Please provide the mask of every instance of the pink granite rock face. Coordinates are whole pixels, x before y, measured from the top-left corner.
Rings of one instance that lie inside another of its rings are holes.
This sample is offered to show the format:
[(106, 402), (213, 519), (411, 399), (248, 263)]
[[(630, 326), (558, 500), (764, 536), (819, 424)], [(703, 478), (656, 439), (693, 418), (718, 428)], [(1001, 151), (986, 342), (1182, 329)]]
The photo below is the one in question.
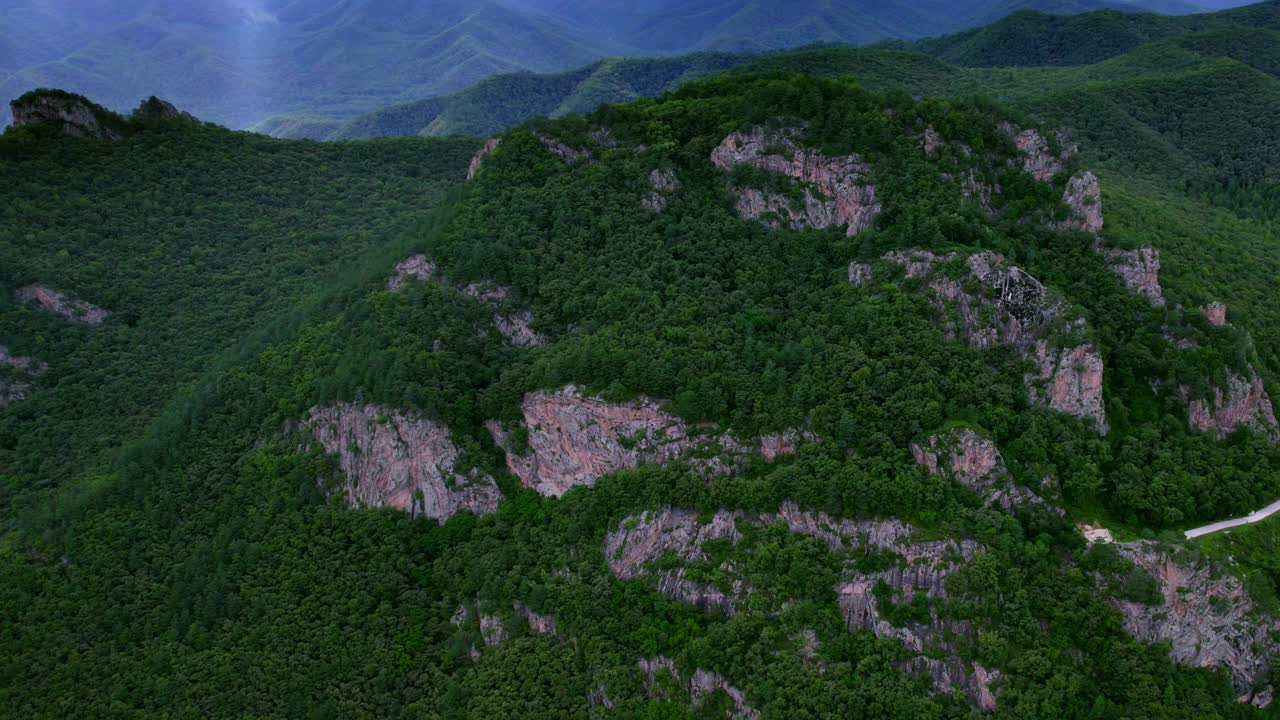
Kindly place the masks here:
[(1036, 279), (1015, 266), (1007, 265), (1003, 256), (990, 252), (977, 252), (966, 258), (967, 276), (943, 277), (937, 266), (955, 260), (958, 254), (937, 255), (926, 250), (902, 249), (885, 254), (882, 259), (904, 267), (908, 278), (926, 280), (935, 297), (944, 334), (949, 340), (966, 339), (972, 348), (983, 349), (999, 344), (1014, 346), (1040, 369), (1024, 378), (1031, 400), (1075, 416), (1092, 419), (1100, 432), (1107, 432), (1102, 394), (1102, 358), (1091, 345), (1050, 347), (1046, 337), (1074, 334), (1084, 327), (1083, 320), (1068, 318), (1064, 303)]
[[(818, 440), (813, 434), (791, 431), (763, 436), (753, 448), (738, 441), (732, 435), (706, 427), (692, 426), (664, 410), (661, 402), (645, 398), (629, 403), (614, 403), (584, 395), (579, 387), (570, 385), (555, 391), (539, 391), (528, 394), (522, 403), (523, 425), (528, 438), (528, 449), (518, 452), (513, 448), (509, 432), (494, 420), (485, 424), (497, 444), (506, 451), (508, 469), (526, 486), (544, 495), (558, 497), (574, 487), (593, 485), (597, 479), (610, 473), (650, 463), (666, 464), (688, 459), (691, 465), (705, 474), (714, 476), (730, 472), (756, 450), (768, 461), (796, 452), (799, 442)], [(711, 457), (689, 458), (698, 450), (707, 450)]]
[(447, 428), (434, 421), (380, 406), (340, 403), (333, 406), (311, 408), (309, 428), (314, 438), (327, 452), (336, 456), (345, 478), (344, 493), (348, 505), (354, 508), (387, 507), (442, 521), (465, 509), (479, 515), (495, 511), (502, 497), (492, 478), (472, 470), (464, 473), (458, 466), (460, 452), (453, 443)]
[(986, 505), (1012, 509), (1035, 506), (1047, 506), (1043, 498), (1030, 490), (1015, 483), (1008, 473), (1001, 455), (994, 442), (969, 429), (957, 429), (947, 433), (932, 435), (925, 444), (912, 444), (913, 457), (927, 472), (946, 476), (984, 497)]
[(466, 178), (469, 181), (473, 180), (480, 171), (486, 158), (494, 153), (501, 143), (501, 139), (496, 137), (488, 139), (479, 151), (475, 154), (470, 162)]
[(514, 611), (525, 618), (532, 632), (545, 635), (560, 636), (559, 627), (554, 617), (537, 613), (518, 601), (513, 604)]
[(1190, 399), (1190, 388), (1184, 386), (1179, 389), (1183, 401), (1188, 403), (1188, 418), (1191, 426), (1203, 432), (1213, 432), (1220, 438), (1225, 438), (1241, 427), (1248, 426), (1259, 432), (1272, 436), (1277, 436), (1278, 425), (1271, 400), (1260, 377), (1247, 378), (1229, 371), (1227, 388), (1215, 388), (1212, 400)]
[(737, 196), (736, 209), (741, 217), (760, 220), (774, 227), (810, 228), (845, 227), (848, 235), (855, 235), (872, 226), (881, 209), (874, 186), (866, 181), (870, 168), (857, 155), (827, 156), (801, 146), (794, 140), (800, 132), (792, 127), (774, 130), (757, 127), (748, 132), (735, 132), (726, 137), (711, 155), (711, 162), (725, 171), (743, 163), (768, 172), (788, 176), (803, 184), (803, 199), (797, 207), (793, 198), (752, 188), (736, 188)]
[(40, 285), (29, 285), (15, 291), (15, 301), (61, 316), (70, 321), (88, 325), (101, 325), (109, 316), (111, 312), (83, 301), (73, 299), (61, 292), (49, 287)]
[(1146, 605), (1132, 601), (1112, 600), (1122, 613), (1125, 629), (1137, 639), (1148, 642), (1167, 642), (1171, 645), (1169, 656), (1175, 662), (1194, 667), (1224, 668), (1229, 672), (1237, 691), (1245, 693), (1244, 701), (1254, 700), (1253, 690), (1270, 672), (1271, 658), (1280, 647), (1270, 632), (1280, 629), (1276, 620), (1257, 617), (1255, 603), (1238, 579), (1231, 574), (1214, 572), (1207, 563), (1195, 561), (1188, 557), (1178, 558), (1149, 541), (1116, 544), (1122, 554), (1157, 581), (1162, 600), (1158, 605)]
[(437, 266), (425, 255), (414, 255), (398, 263), (394, 271), (384, 284), (387, 290), (396, 291), (414, 282), (435, 282), (458, 290), (468, 296), (494, 307), (493, 325), (495, 329), (517, 347), (540, 347), (546, 345), (546, 338), (532, 328), (533, 316), (529, 310), (511, 309), (507, 303), (511, 295), (510, 289), (486, 283), (471, 283), (465, 286), (451, 285), (439, 274)]
[(397, 264), (393, 273), (387, 280), (385, 284), (386, 289), (394, 291), (406, 286), (412, 282), (429, 282), (434, 279), (436, 271), (436, 265), (425, 255), (414, 255)]
[(1221, 302), (1213, 302), (1201, 308), (1201, 314), (1213, 327), (1224, 327), (1228, 324), (1227, 315), (1227, 305)]
[(1071, 177), (1063, 196), (1063, 201), (1070, 209), (1070, 217), (1056, 226), (1061, 229), (1097, 233), (1102, 231), (1104, 224), (1102, 200), (1099, 179), (1091, 172), (1085, 172)]
[(1066, 154), (1059, 156), (1053, 154), (1046, 139), (1035, 129), (1018, 130), (1008, 123), (1002, 123), (1000, 127), (1013, 138), (1021, 159), (1023, 170), (1042, 182), (1050, 181), (1063, 170)]
[(1126, 287), (1148, 299), (1153, 306), (1162, 307), (1166, 304), (1159, 280), (1160, 260), (1158, 251), (1150, 247), (1144, 247), (1133, 250), (1107, 249), (1100, 250), (1114, 272), (1118, 274)]

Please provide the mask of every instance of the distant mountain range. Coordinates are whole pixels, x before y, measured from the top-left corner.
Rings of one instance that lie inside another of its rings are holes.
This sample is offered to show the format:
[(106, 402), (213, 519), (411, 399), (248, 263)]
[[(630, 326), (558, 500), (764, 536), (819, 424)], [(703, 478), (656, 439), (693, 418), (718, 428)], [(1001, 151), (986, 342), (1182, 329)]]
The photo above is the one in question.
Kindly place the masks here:
[[(924, 40), (883, 42), (877, 48), (905, 51), (895, 55), (842, 46), (836, 54), (819, 50), (778, 54), (702, 52), (668, 58), (606, 59), (570, 71), (546, 74), (524, 72), (491, 77), (457, 93), (385, 107), (350, 119), (304, 115), (276, 116), (253, 127), (257, 132), (294, 139), (345, 140), (416, 135), (492, 135), (539, 116), (552, 117), (587, 112), (604, 103), (619, 103), (666, 92), (688, 81), (730, 69), (781, 69), (855, 78), (883, 91), (909, 83), (929, 95), (953, 94), (972, 84), (974, 92), (1007, 87), (982, 73), (961, 74), (960, 68), (1059, 66), (1085, 66), (1122, 55), (1150, 41), (1232, 29), (1280, 30), (1280, 4), (1273, 1), (1215, 13), (1176, 17), (1103, 11), (1065, 16), (1023, 10), (982, 28)], [(1146, 64), (1137, 70), (1122, 61), (1097, 68), (1097, 79), (1122, 79), (1170, 59), (1149, 57), (1150, 52), (1134, 56)], [(1231, 36), (1259, 38), (1262, 45), (1278, 37), (1273, 33)], [(1025, 93), (1025, 83), (1007, 83), (1009, 93)], [(1193, 42), (1167, 46), (1194, 50)], [(817, 62), (836, 63), (828, 68), (814, 67)], [(1224, 55), (1216, 45), (1210, 56)], [(900, 77), (908, 67), (914, 77)], [(1077, 75), (1087, 75), (1091, 70), (1083, 67)]]
[(112, 108), (124, 110), (150, 94), (165, 97), (203, 118), (233, 127), (247, 127), (273, 115), (292, 115), (294, 125), (306, 114), (348, 119), (374, 108), (453, 93), (499, 73), (565, 71), (605, 57), (681, 54), (699, 50), (764, 51), (818, 42), (866, 43), (889, 38), (914, 39), (975, 27), (1025, 8), (1066, 14), (1108, 8), (1181, 14), (1241, 0), (977, 0), (887, 0), (762, 2), (758, 0), (660, 0), (577, 2), (562, 0), (434, 0), (427, 2), (372, 0), (158, 0), (85, 4), (79, 0), (13, 0), (0, 10), (0, 95), (12, 99), (35, 87), (58, 87), (90, 95)]

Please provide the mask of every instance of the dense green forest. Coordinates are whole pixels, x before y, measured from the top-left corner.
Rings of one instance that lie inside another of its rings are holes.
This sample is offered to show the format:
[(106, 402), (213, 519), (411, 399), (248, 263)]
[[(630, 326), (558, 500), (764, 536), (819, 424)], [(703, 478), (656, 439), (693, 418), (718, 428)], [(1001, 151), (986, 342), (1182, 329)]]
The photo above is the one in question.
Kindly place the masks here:
[[(1122, 539), (1153, 538), (1195, 553), (1222, 575), (1240, 574), (1262, 612), (1277, 611), (1273, 523), (1184, 546), (1177, 530), (1254, 509), (1280, 496), (1280, 447), (1265, 431), (1242, 428), (1224, 440), (1190, 428), (1178, 385), (1203, 398), (1231, 372), (1256, 372), (1269, 382), (1280, 362), (1275, 196), (1277, 83), (1269, 30), (1167, 38), (1099, 65), (1057, 69), (957, 69), (916, 53), (835, 48), (785, 55), (660, 96), (513, 129), (462, 184), (479, 138), (419, 138), (335, 143), (278, 140), (185, 122), (132, 127), (120, 142), (63, 137), (55, 126), (10, 129), (0, 140), (0, 345), (48, 364), (29, 398), (0, 409), (0, 717), (633, 718), (725, 717), (739, 712), (725, 689), (696, 699), (671, 676), (647, 682), (637, 660), (659, 656), (727, 678), (761, 717), (1239, 718), (1259, 716), (1226, 670), (1173, 663), (1168, 643), (1143, 643), (1127, 632), (1117, 603), (1158, 606), (1155, 581), (1105, 544), (1087, 546), (1074, 524), (1101, 520)], [(901, 597), (878, 585), (875, 602), (891, 629), (934, 619), (969, 629), (918, 656), (995, 669), (993, 711), (902, 668), (916, 656), (893, 637), (850, 630), (834, 585), (844, 572), (882, 572), (903, 558), (835, 549), (780, 523), (740, 524), (740, 540), (710, 545), (686, 576), (725, 590), (741, 580), (754, 592), (738, 611), (704, 610), (662, 591), (652, 575), (619, 580), (602, 547), (645, 510), (776, 512), (787, 501), (840, 519), (908, 521), (916, 539), (977, 547), (946, 583), (947, 597)], [(613, 403), (660, 397), (674, 418), (742, 438), (803, 428), (811, 440), (775, 463), (753, 456), (729, 473), (707, 477), (691, 462), (641, 464), (554, 499), (521, 487), (484, 422), (518, 423), (524, 396), (572, 384)], [(1107, 431), (1028, 399), (1028, 360), (1007, 346), (977, 348), (945, 335), (929, 287), (883, 256), (904, 248), (965, 254), (996, 251), (1051, 289), (1103, 360)], [(342, 467), (304, 437), (309, 407), (365, 402), (441, 422), (469, 465), (494, 478), (505, 498), (494, 513), (435, 520), (344, 503)], [(858, 156), (883, 208), (867, 230), (775, 228), (739, 216), (734, 192), (748, 185), (795, 196), (803, 190), (745, 166), (726, 172), (708, 160), (728, 134), (758, 127), (794, 129), (803, 146), (826, 157)], [(1045, 493), (1048, 503), (1011, 512), (920, 466), (910, 446), (949, 428), (972, 428), (995, 442), (1014, 481)], [(1106, 223), (1101, 236), (1055, 229), (1069, 175), (1088, 168), (1101, 176)], [(1160, 250), (1163, 308), (1126, 289), (1095, 246)], [(1045, 183), (1021, 171), (1018, 147), (1000, 123), (1045, 128), (1054, 152), (1076, 142), (1082, 151)], [(468, 283), (493, 283), (529, 313), (546, 346), (521, 348), (506, 341)], [(100, 326), (80, 325), (17, 301), (15, 289), (45, 283), (112, 312)], [(387, 289), (397, 263), (421, 252), (447, 280)], [(992, 213), (964, 193), (961, 176), (1000, 188)], [(676, 178), (657, 212), (643, 203), (658, 170)], [(1219, 299), (1230, 304), (1230, 326), (1213, 326), (1197, 309)], [(556, 633), (536, 632), (520, 608), (556, 619)], [(851, 284), (849, 263), (866, 264), (871, 281)], [(946, 139), (939, 152), (920, 148), (927, 129)]]

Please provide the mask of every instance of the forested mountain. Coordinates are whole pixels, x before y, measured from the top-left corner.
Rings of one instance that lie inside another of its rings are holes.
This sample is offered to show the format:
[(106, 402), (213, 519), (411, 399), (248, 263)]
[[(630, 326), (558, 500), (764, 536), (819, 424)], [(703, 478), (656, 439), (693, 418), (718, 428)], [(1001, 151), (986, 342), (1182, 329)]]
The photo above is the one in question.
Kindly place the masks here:
[(957, 2), (892, 0), (756, 2), (739, 1), (542, 3), (495, 0), (220, 0), (194, 3), (183, 0), (83, 2), (79, 0), (9, 0), (0, 11), (0, 96), (12, 98), (37, 87), (58, 87), (87, 94), (115, 111), (125, 110), (140, 97), (158, 93), (208, 120), (239, 129), (278, 115), (294, 115), (291, 125), (312, 125), (304, 117), (348, 118), (384, 106), (449, 94), (496, 74), (518, 71), (551, 72), (573, 69), (607, 56), (685, 53), (701, 49), (773, 49), (821, 41), (865, 43), (886, 38), (918, 38), (972, 27), (1021, 9), (1077, 13), (1105, 6), (1181, 13), (1195, 8), (1176, 0), (964, 0)]

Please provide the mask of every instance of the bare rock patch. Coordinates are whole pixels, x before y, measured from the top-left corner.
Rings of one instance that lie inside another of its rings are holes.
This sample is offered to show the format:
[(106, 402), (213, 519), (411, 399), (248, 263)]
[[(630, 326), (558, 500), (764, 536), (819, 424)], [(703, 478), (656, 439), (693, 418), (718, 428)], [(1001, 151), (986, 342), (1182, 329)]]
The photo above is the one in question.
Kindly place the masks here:
[(70, 321), (88, 325), (100, 325), (110, 316), (109, 311), (81, 300), (74, 299), (59, 291), (45, 285), (29, 285), (15, 291), (15, 300), (20, 303), (58, 315)]

